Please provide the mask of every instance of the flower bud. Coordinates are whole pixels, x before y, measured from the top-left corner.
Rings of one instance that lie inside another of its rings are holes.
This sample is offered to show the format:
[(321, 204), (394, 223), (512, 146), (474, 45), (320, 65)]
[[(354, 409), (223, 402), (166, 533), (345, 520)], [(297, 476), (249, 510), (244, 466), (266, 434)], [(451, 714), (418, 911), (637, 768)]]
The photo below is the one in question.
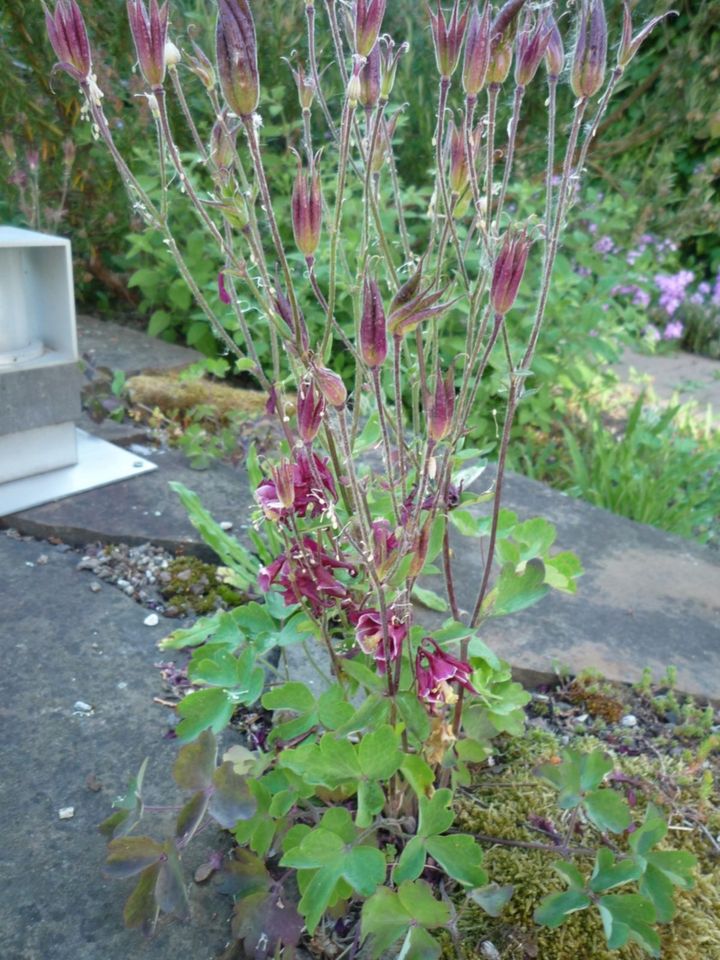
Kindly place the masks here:
[(341, 377), (337, 374), (327, 368), (315, 366), (313, 369), (315, 382), (324, 399), (331, 405), (339, 409), (345, 405), (347, 398), (347, 391)]
[(187, 56), (187, 66), (202, 82), (207, 91), (211, 91), (215, 85), (215, 72), (212, 63), (204, 52), (194, 39), (197, 29), (191, 25), (188, 29), (188, 31), (195, 56)]
[(43, 6), (48, 37), (59, 62), (56, 67), (64, 70), (78, 82), (89, 81), (92, 68), (91, 53), (85, 24), (76, 0), (57, 0), (54, 13), (50, 13), (45, 3)]
[(393, 89), (400, 59), (409, 49), (409, 44), (404, 42), (395, 51), (395, 44), (390, 36), (383, 36), (379, 42), (382, 48), (381, 60), (380, 100), (388, 101)]
[(463, 68), (463, 85), (466, 95), (476, 98), (485, 85), (490, 56), (491, 26), (490, 22), (491, 12), (490, 3), (486, 1), (481, 17), (477, 5), (474, 6), (468, 29)]
[(362, 83), (360, 79), (359, 73), (353, 72), (348, 82), (346, 92), (347, 99), (349, 103), (353, 108), (356, 107), (362, 96)]
[(408, 579), (413, 579), (419, 576), (425, 564), (428, 552), (431, 529), (431, 518), (429, 515), (417, 536), (413, 545), (412, 554), (412, 559), (408, 573)]
[(543, 19), (538, 17), (533, 25), (531, 15), (527, 13), (524, 24), (517, 37), (516, 50), (515, 79), (518, 86), (525, 87), (531, 83), (544, 57), (552, 35), (552, 27)]
[(550, 32), (550, 36), (545, 54), (545, 63), (547, 71), (549, 77), (556, 80), (561, 74), (564, 68), (564, 48), (562, 38), (557, 23), (549, 10), (546, 14), (546, 21)]
[(373, 562), (378, 577), (381, 581), (393, 566), (397, 557), (398, 541), (387, 520), (381, 519), (372, 522), (372, 540)]
[(165, 45), (164, 56), (165, 64), (167, 68), (175, 67), (181, 61), (182, 57), (181, 53), (177, 46), (172, 41), (168, 40)]
[(316, 436), (321, 425), (325, 409), (325, 401), (323, 397), (316, 394), (314, 385), (312, 381), (301, 384), (298, 392), (297, 407), (297, 422), (299, 435), (305, 444), (310, 444)]
[(496, 315), (503, 316), (510, 310), (514, 303), (524, 273), (531, 244), (525, 231), (518, 233), (509, 231), (505, 235), (501, 249), (494, 266), (490, 297), (492, 307)]
[(653, 18), (642, 27), (635, 37), (632, 36), (632, 24), (631, 13), (628, 0), (623, 0), (623, 26), (622, 37), (617, 56), (617, 65), (623, 71), (634, 57), (641, 45), (657, 24), (667, 16), (673, 15), (677, 16), (677, 12), (672, 10)]
[(128, 18), (140, 68), (147, 83), (153, 88), (162, 86), (165, 75), (165, 49), (167, 38), (168, 8), (167, 0), (159, 9), (156, 0), (150, 0), (150, 10), (146, 8), (144, 0), (127, 0)]
[(297, 69), (291, 67), (292, 72), (297, 88), (299, 104), (303, 111), (309, 111), (313, 103), (316, 91), (315, 83), (311, 75), (307, 73), (301, 59), (297, 59), (298, 66)]
[(243, 118), (253, 116), (259, 101), (259, 79), (257, 63), (257, 45), (255, 28), (248, 0), (218, 0), (219, 7), (216, 31), (216, 43), (217, 63), (221, 87), (227, 104), (234, 113)]
[(438, 0), (437, 13), (433, 13), (428, 5), (427, 9), (430, 16), (437, 66), (442, 79), (449, 79), (456, 69), (459, 59), (466, 28), (469, 8), (460, 16), (459, 11), (459, 0), (454, 0), (453, 7), (448, 21), (441, 7), (441, 0)]
[(605, 75), (607, 52), (607, 24), (602, 0), (583, 0), (580, 15), (570, 81), (572, 91), (577, 98), (590, 98), (602, 87)]
[(380, 95), (381, 82), (380, 77), (381, 60), (379, 43), (376, 43), (366, 60), (365, 64), (361, 68), (359, 76), (361, 87), (359, 102), (366, 110), (371, 110), (377, 105)]
[(372, 369), (379, 367), (384, 363), (387, 355), (387, 329), (386, 318), (379, 289), (375, 280), (371, 278), (366, 278), (364, 284), (364, 292), (363, 311), (360, 326), (360, 351), (363, 359), (367, 366)]
[(272, 468), (272, 476), (278, 500), (286, 510), (293, 508), (295, 497), (295, 492), (293, 464), (287, 460), (282, 460), (280, 464)]
[(301, 157), (297, 154), (298, 166), (291, 200), (293, 232), (296, 244), (301, 253), (308, 259), (313, 257), (318, 247), (322, 225), (322, 197), (318, 165), (319, 157), (318, 153), (308, 174), (303, 173)]
[(361, 57), (368, 57), (377, 41), (384, 17), (387, 0), (356, 0), (355, 11), (355, 52)]
[(210, 149), (210, 155), (213, 162), (220, 171), (227, 171), (232, 167), (234, 160), (237, 129), (233, 127), (225, 109), (220, 117), (214, 124), (211, 132)]
[(454, 413), (455, 399), (454, 367), (450, 368), (444, 380), (438, 364), (436, 375), (436, 383), (434, 396), (430, 399), (430, 407), (428, 413), (428, 432), (431, 439), (435, 442), (440, 442), (449, 434)]
[(517, 18), (526, 0), (507, 0), (496, 16), (491, 26), (491, 38), (490, 57), (486, 81), (495, 85), (503, 84), (508, 75), (512, 63), (513, 43), (517, 25)]

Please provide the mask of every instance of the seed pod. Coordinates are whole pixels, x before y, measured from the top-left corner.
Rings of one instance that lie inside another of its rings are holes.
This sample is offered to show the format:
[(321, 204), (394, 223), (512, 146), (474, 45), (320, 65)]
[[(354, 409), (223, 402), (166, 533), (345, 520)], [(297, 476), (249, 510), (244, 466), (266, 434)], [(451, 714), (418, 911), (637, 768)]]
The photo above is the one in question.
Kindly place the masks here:
[(387, 0), (356, 0), (355, 13), (355, 51), (361, 57), (368, 57), (378, 39), (385, 13)]
[(459, 10), (459, 0), (454, 1), (449, 21), (441, 9), (441, 0), (438, 0), (437, 13), (433, 13), (430, 7), (426, 5), (430, 18), (434, 44), (437, 66), (442, 78), (447, 80), (451, 77), (457, 67), (467, 24), (469, 8), (468, 6), (460, 17)]
[(92, 69), (91, 53), (85, 24), (79, 8), (75, 0), (58, 0), (52, 14), (43, 2), (43, 6), (48, 37), (58, 60), (55, 68), (63, 69), (78, 82), (85, 82), (89, 80)]
[(508, 76), (512, 62), (513, 42), (516, 30), (518, 15), (527, 0), (507, 0), (496, 16), (491, 26), (491, 39), (490, 58), (487, 75), (487, 82), (496, 85), (502, 84)]
[(323, 396), (316, 393), (314, 385), (312, 381), (300, 385), (298, 393), (297, 406), (297, 422), (299, 435), (305, 444), (310, 444), (316, 436), (321, 425), (325, 409), (325, 401)]
[(468, 27), (463, 68), (463, 85), (466, 95), (475, 97), (481, 92), (485, 85), (490, 56), (491, 26), (491, 10), (490, 3), (486, 2), (481, 16), (475, 4)]
[(294, 476), (293, 464), (287, 460), (282, 460), (278, 465), (272, 468), (272, 479), (275, 485), (278, 500), (285, 509), (289, 509), (293, 506), (295, 497)]
[(444, 380), (439, 365), (436, 374), (435, 394), (430, 401), (428, 416), (428, 432), (431, 439), (435, 442), (440, 442), (447, 436), (450, 430), (454, 413), (455, 399), (454, 369), (452, 365)]
[(230, 121), (227, 110), (224, 110), (220, 118), (216, 120), (211, 131), (210, 148), (210, 155), (217, 168), (222, 171), (228, 171), (232, 167), (234, 160), (237, 129), (233, 127), (233, 122), (236, 126), (238, 121)]
[(379, 174), (385, 163), (386, 157), (391, 148), (393, 138), (397, 124), (399, 112), (396, 112), (393, 117), (387, 120), (383, 119), (375, 142), (375, 148), (370, 159), (371, 170), (373, 174)]
[(215, 85), (215, 71), (211, 62), (207, 56), (195, 40), (195, 36), (197, 29), (192, 26), (188, 28), (188, 32), (195, 56), (187, 55), (187, 66), (202, 82), (207, 91), (211, 91)]
[(426, 561), (429, 544), (431, 528), (431, 519), (429, 515), (414, 542), (412, 552), (412, 559), (408, 573), (408, 579), (414, 579), (421, 573)]
[(387, 357), (387, 327), (386, 318), (378, 285), (374, 279), (365, 277), (364, 290), (363, 311), (360, 326), (360, 350), (363, 360), (369, 368), (374, 369), (382, 365)]
[(672, 10), (653, 18), (644, 25), (636, 35), (632, 37), (632, 26), (631, 11), (627, 0), (623, 0), (623, 26), (622, 37), (617, 56), (617, 65), (623, 71), (634, 57), (641, 45), (658, 23), (662, 21), (665, 17), (673, 15), (678, 16), (677, 12)]
[(381, 46), (381, 65), (380, 98), (384, 101), (389, 100), (395, 81), (400, 58), (409, 50), (409, 44), (405, 41), (396, 50), (393, 40), (388, 35), (379, 39)]
[(297, 63), (298, 65), (297, 69), (291, 67), (292, 73), (296, 84), (300, 106), (303, 111), (309, 111), (313, 103), (316, 91), (315, 83), (311, 75), (306, 71), (302, 61), (298, 58)]
[(315, 382), (320, 392), (326, 401), (331, 405), (339, 409), (345, 405), (347, 398), (347, 391), (341, 377), (337, 374), (327, 368), (315, 366), (313, 370)]
[(234, 113), (243, 118), (251, 117), (257, 108), (259, 100), (259, 79), (257, 61), (257, 45), (255, 29), (251, 11), (247, 0), (218, 0), (219, 6), (216, 30), (216, 43), (217, 63), (221, 87), (227, 104)]
[(509, 231), (505, 235), (501, 249), (494, 266), (490, 297), (492, 306), (496, 315), (503, 316), (511, 309), (517, 296), (518, 289), (524, 273), (531, 244), (525, 231), (518, 233)]
[(297, 155), (298, 167), (291, 200), (293, 230), (296, 244), (301, 253), (308, 259), (313, 257), (318, 247), (322, 225), (322, 197), (318, 165), (319, 157), (318, 152), (308, 175), (303, 172), (301, 157)]
[(525, 18), (525, 22), (517, 37), (516, 50), (515, 75), (516, 85), (524, 87), (528, 86), (534, 78), (539, 67), (544, 57), (552, 36), (552, 27), (543, 18), (536, 18), (535, 23), (532, 23), (532, 15), (528, 13)]
[(577, 98), (591, 98), (602, 86), (605, 75), (607, 52), (607, 24), (602, 0), (583, 0), (580, 15), (570, 81), (572, 91)]
[(128, 18), (140, 68), (147, 83), (153, 88), (160, 88), (164, 82), (166, 65), (165, 58), (165, 49), (167, 40), (168, 8), (167, 0), (158, 8), (157, 0), (150, 0), (149, 13), (143, 0), (127, 0)]
[(373, 109), (377, 104), (380, 97), (381, 82), (380, 78), (381, 60), (379, 41), (372, 49), (360, 71), (359, 77), (361, 86), (359, 100), (360, 104), (367, 110)]
[(557, 23), (549, 10), (546, 14), (546, 21), (550, 32), (550, 36), (547, 48), (545, 54), (545, 64), (549, 78), (557, 80), (561, 74), (564, 68), (564, 48), (562, 38)]

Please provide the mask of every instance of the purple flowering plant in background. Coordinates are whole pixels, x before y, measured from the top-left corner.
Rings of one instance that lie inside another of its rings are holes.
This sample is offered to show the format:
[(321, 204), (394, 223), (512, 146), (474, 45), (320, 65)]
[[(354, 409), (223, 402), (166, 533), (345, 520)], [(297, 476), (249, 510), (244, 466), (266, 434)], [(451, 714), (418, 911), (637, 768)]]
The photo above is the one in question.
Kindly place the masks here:
[[(602, 0), (581, 0), (569, 44), (548, 5), (541, 10), (523, 0), (509, 0), (500, 8), (457, 0), (427, 8), (439, 75), (428, 240), (416, 250), (408, 234), (392, 147), (398, 113), (390, 110), (399, 58), (409, 55), (407, 46), (382, 33), (386, 0), (358, 0), (343, 6), (306, 0), (307, 46), (291, 68), (298, 91), (298, 148), (288, 160), (294, 179), (289, 196), (269, 181), (264, 160), (262, 62), (249, 0), (218, 0), (214, 55), (172, 36), (172, 4), (128, 0), (129, 23), (157, 135), (159, 192), (148, 192), (116, 145), (93, 69), (94, 56), (78, 2), (58, 0), (45, 18), (59, 68), (80, 85), (95, 135), (108, 147), (138, 217), (161, 236), (222, 347), (264, 392), (280, 438), (275, 453), (261, 462), (252, 449), (246, 463), (256, 502), (251, 534), (257, 558), (213, 522), (188, 491), (180, 491), (195, 523), (222, 558), (229, 576), (255, 590), (255, 600), (167, 637), (163, 649), (194, 648), (187, 673), (193, 688), (179, 704), (177, 783), (194, 794), (179, 814), (175, 835), (164, 843), (129, 834), (142, 812), (140, 776), (104, 829), (110, 837), (108, 873), (140, 877), (125, 914), (133, 925), (153, 929), (160, 912), (188, 915), (179, 859), (208, 816), (235, 834), (241, 860), (258, 883), (236, 906), (233, 931), (253, 956), (279, 956), (319, 929), (334, 929), (326, 910), (345, 902), (349, 953), (376, 958), (396, 944), (404, 956), (439, 956), (439, 944), (430, 930), (454, 924), (443, 889), (480, 894), (488, 880), (476, 839), (453, 830), (452, 789), (469, 781), (469, 764), (488, 757), (497, 733), (521, 734), (526, 694), (480, 637), (486, 621), (530, 607), (552, 588), (572, 592), (581, 567), (572, 554), (553, 552), (554, 528), (540, 518), (520, 522), (501, 512), (510, 434), (531, 375), (564, 224), (579, 198), (587, 153), (624, 71), (656, 19), (633, 34), (628, 6), (614, 62), (609, 64), (607, 24)], [(518, 220), (512, 203), (515, 147), (526, 87), (546, 83), (547, 111), (534, 121), (537, 143), (548, 148), (543, 195), (532, 215)], [(484, 372), (499, 356), (504, 364), (506, 401), (495, 472), (486, 489), (476, 487), (486, 464), (467, 439)], [(170, 191), (184, 196), (222, 260), (216, 311), (193, 275), (167, 209)], [(241, 704), (273, 713), (274, 727), (257, 750), (217, 760), (217, 738)], [(300, 646), (326, 683), (319, 695), (269, 656), (274, 647)], [(483, 558), (473, 597), (460, 597), (454, 578), (454, 554), (469, 544)], [(530, 257), (539, 269), (523, 349), (510, 349)], [(212, 194), (199, 189), (175, 137), (182, 121), (213, 184)], [(204, 89), (212, 132), (206, 143), (184, 91), (191, 81)], [(440, 349), (449, 318), (464, 329), (464, 347), (450, 365)], [(569, 116), (557, 116), (557, 94), (566, 61), (574, 102)], [(360, 205), (359, 240), (347, 241), (346, 200)], [(325, 70), (333, 71), (344, 92), (339, 101), (325, 96)], [(497, 122), (500, 98), (512, 90), (508, 131)], [(285, 243), (276, 213), (289, 209), (293, 240)], [(335, 370), (339, 352), (352, 360), (354, 375), (344, 379)], [(608, 254), (613, 240), (600, 236), (596, 251)], [(431, 590), (425, 577), (436, 572), (443, 586)], [(320, 65), (319, 50), (330, 48), (332, 63)], [(340, 320), (350, 304), (353, 332)]]

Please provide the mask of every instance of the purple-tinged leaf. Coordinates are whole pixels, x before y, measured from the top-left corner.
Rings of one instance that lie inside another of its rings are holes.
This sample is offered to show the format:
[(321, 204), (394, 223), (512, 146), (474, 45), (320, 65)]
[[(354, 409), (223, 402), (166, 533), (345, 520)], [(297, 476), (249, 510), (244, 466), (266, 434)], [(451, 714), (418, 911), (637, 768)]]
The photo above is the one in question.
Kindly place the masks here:
[(211, 795), (208, 808), (211, 816), (225, 829), (232, 829), (238, 820), (248, 820), (254, 815), (256, 808), (256, 801), (250, 792), (245, 778), (236, 774), (232, 763), (228, 761), (218, 767), (213, 777), (214, 791)]
[(222, 893), (232, 896), (236, 899), (241, 899), (259, 893), (266, 893), (270, 885), (270, 876), (262, 860), (247, 849), (237, 848), (234, 852), (234, 858), (225, 865), (220, 889)]
[(176, 848), (173, 841), (168, 841), (165, 846), (166, 859), (160, 864), (155, 889), (155, 898), (157, 905), (161, 911), (173, 914), (181, 919), (187, 919), (189, 915), (189, 905), (183, 876)]
[(181, 788), (191, 790), (206, 790), (211, 784), (217, 756), (217, 739), (211, 730), (205, 730), (200, 735), (197, 740), (182, 747), (179, 752), (173, 768), (173, 775), (176, 782)]
[(240, 900), (235, 904), (232, 926), (233, 935), (243, 943), (246, 956), (255, 960), (264, 960), (268, 957), (275, 956), (277, 946), (281, 945), (287, 948), (294, 948), (298, 943), (304, 924), (293, 903), (275, 894), (255, 893)]
[(115, 839), (110, 842), (105, 871), (108, 876), (122, 879), (139, 873), (160, 860), (164, 852), (161, 844), (149, 837), (141, 836), (137, 837), (126, 837)]
[(176, 822), (175, 835), (176, 839), (185, 845), (196, 832), (204, 817), (208, 806), (208, 795), (202, 790), (197, 793), (184, 805), (179, 814)]

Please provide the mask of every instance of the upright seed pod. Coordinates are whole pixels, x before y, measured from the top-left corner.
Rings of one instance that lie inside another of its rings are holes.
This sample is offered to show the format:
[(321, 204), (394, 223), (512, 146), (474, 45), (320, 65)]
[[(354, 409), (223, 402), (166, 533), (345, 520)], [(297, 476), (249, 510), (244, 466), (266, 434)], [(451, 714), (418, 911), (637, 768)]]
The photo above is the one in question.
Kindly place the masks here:
[(603, 85), (606, 67), (608, 38), (606, 18), (602, 0), (583, 0), (579, 18), (577, 37), (573, 58), (570, 82), (572, 91), (577, 98), (589, 98), (595, 95)]
[(467, 6), (461, 17), (459, 10), (459, 0), (454, 0), (449, 20), (443, 13), (440, 0), (438, 0), (437, 12), (433, 13), (428, 4), (427, 8), (430, 18), (434, 44), (437, 66), (442, 79), (449, 80), (455, 71), (458, 64), (466, 29), (469, 9)]
[(230, 109), (244, 119), (253, 115), (259, 103), (259, 78), (257, 62), (257, 43), (253, 17), (247, 0), (218, 0), (219, 5), (216, 32), (217, 65), (223, 94)]
[(383, 364), (387, 356), (387, 327), (386, 318), (378, 285), (374, 279), (366, 277), (364, 283), (363, 310), (360, 325), (360, 352), (364, 362), (370, 369), (376, 369)]
[(140, 68), (145, 79), (152, 89), (161, 87), (165, 79), (168, 14), (168, 5), (167, 0), (159, 9), (157, 0), (150, 0), (149, 11), (143, 0), (128, 0), (127, 5), (128, 18)]
[(87, 82), (90, 78), (92, 69), (91, 52), (84, 20), (81, 12), (75, 0), (58, 0), (52, 15), (47, 6), (43, 3), (46, 27), (49, 39), (58, 61), (54, 69), (59, 68), (65, 71), (79, 83)]
[(491, 25), (491, 9), (489, 0), (487, 0), (481, 16), (475, 4), (468, 26), (463, 68), (463, 87), (467, 96), (476, 98), (485, 86), (490, 57)]

